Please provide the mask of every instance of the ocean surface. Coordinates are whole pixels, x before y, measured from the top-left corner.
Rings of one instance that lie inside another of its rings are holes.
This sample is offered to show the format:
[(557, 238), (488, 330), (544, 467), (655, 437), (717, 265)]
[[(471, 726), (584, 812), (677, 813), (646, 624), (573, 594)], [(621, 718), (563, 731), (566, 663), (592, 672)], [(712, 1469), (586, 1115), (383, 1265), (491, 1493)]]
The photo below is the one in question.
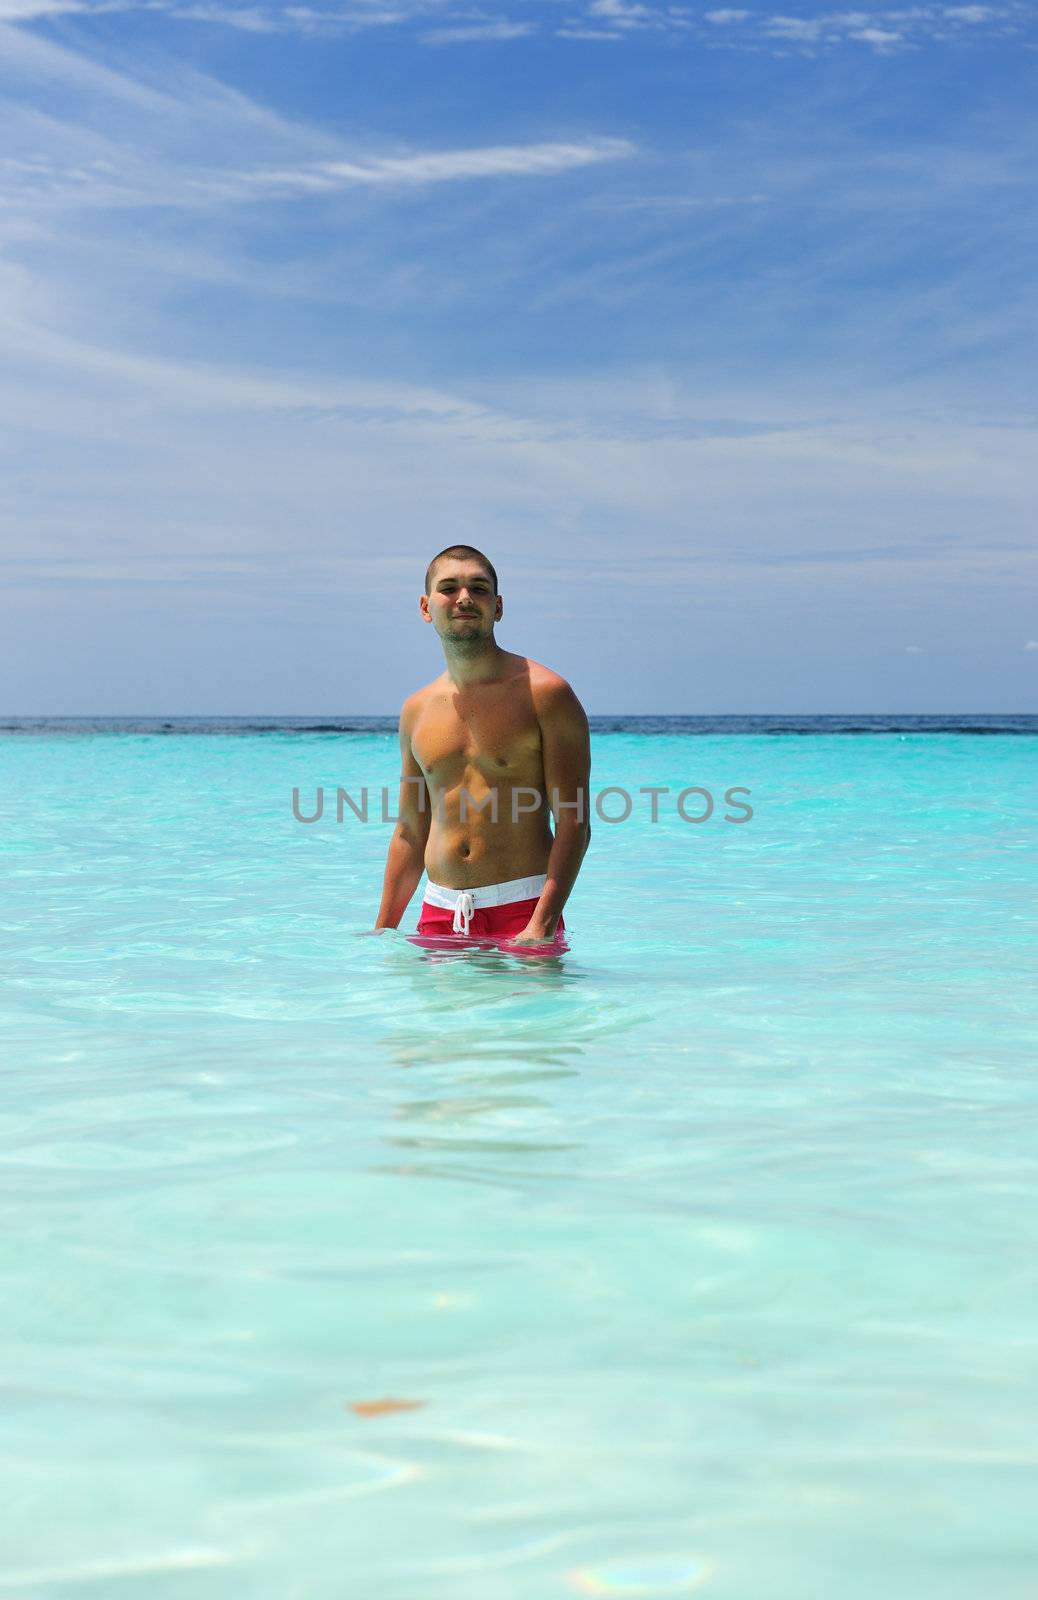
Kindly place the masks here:
[[(589, 854), (566, 914), (571, 951), (546, 961), (485, 952), (437, 955), (410, 944), (418, 900), (400, 932), (371, 935), (388, 835), (380, 801), (399, 771), (393, 725), (380, 719), (4, 719), (1, 735), (0, 1342), (2, 1349), (0, 1596), (133, 1600), (557, 1600), (578, 1595), (774, 1600), (1033, 1600), (1038, 1572), (1038, 1126), (1036, 962), (1038, 718), (962, 718), (602, 718), (595, 724), (593, 785), (602, 810)], [(335, 811), (340, 787), (370, 814)]]

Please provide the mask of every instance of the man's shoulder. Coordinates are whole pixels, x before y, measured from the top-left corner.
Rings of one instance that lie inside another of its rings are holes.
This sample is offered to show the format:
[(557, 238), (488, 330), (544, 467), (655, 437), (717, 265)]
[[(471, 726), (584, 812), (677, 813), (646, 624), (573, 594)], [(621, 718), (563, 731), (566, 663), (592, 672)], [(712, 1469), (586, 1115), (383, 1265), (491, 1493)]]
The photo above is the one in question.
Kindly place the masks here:
[(542, 664), (527, 658), (527, 663), (531, 696), (538, 715), (564, 712), (568, 710), (583, 711), (579, 701), (571, 685), (562, 675)]
[(416, 690), (404, 700), (400, 715), (401, 728), (412, 726), (417, 718), (433, 698), (443, 693), (445, 676), (441, 674), (438, 678)]
[(531, 688), (539, 688), (549, 692), (571, 687), (566, 680), (558, 673), (545, 665), (530, 658), (524, 658), (529, 675)]

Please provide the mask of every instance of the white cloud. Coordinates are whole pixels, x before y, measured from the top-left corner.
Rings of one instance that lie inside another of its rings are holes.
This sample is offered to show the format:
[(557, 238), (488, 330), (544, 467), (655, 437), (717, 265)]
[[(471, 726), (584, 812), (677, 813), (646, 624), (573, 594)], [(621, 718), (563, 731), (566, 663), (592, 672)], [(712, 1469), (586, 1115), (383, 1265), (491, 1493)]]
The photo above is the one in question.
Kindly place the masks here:
[(88, 0), (0, 0), (0, 23), (19, 23), (53, 16), (116, 11), (135, 8), (134, 0), (128, 0), (127, 5), (117, 0), (104, 4), (90, 4)]
[(905, 653), (913, 655), (923, 654), (922, 646), (914, 644), (905, 645)]
[(899, 33), (877, 28), (864, 28), (851, 32), (850, 37), (865, 43), (871, 44), (879, 48), (886, 48), (902, 42), (904, 37)]
[[(822, 13), (814, 16), (756, 13), (742, 7), (720, 7), (701, 14), (681, 5), (655, 6), (639, 0), (584, 0), (584, 6), (555, 29), (555, 36), (577, 41), (614, 41), (639, 30), (682, 35), (723, 48), (769, 48), (769, 40), (812, 49), (868, 44), (881, 53), (912, 42), (962, 40), (967, 31), (1022, 32), (1028, 21), (1021, 5), (968, 4), (957, 6), (917, 5), (903, 8)], [(472, 9), (451, 10), (450, 0), (347, 0), (332, 8), (274, 0), (252, 4), (234, 4), (224, 0), (0, 0), (0, 23), (27, 23), (52, 17), (138, 11), (174, 22), (214, 24), (253, 34), (292, 32), (313, 36), (346, 35), (366, 30), (419, 27), (423, 41), (431, 45), (508, 41), (536, 34), (541, 22), (528, 16), (497, 17)], [(529, 0), (511, 0), (517, 9), (529, 10)]]
[(294, 169), (284, 168), (237, 174), (241, 181), (255, 185), (318, 192), (352, 184), (373, 185), (414, 185), (503, 176), (546, 176), (633, 154), (634, 146), (624, 139), (599, 139), (581, 144), (550, 143), (429, 152), (354, 161), (329, 161)]
[(678, 212), (731, 207), (754, 206), (766, 203), (770, 197), (764, 193), (753, 193), (746, 195), (641, 195), (610, 197), (594, 200), (588, 203), (595, 210), (611, 212)]
[(715, 31), (731, 28), (733, 48), (743, 48), (754, 37), (817, 49), (830, 49), (842, 45), (868, 44), (881, 53), (912, 44), (963, 39), (961, 24), (976, 28), (986, 26), (997, 32), (1021, 28), (1023, 15), (1019, 8), (998, 8), (979, 4), (939, 9), (933, 6), (835, 12), (806, 17), (781, 14), (755, 16), (746, 10), (724, 9), (705, 13), (703, 21)]
[(1038, 640), (1028, 640), (1023, 647), (1026, 652), (1038, 652)]
[(174, 6), (171, 10), (173, 15), (184, 20), (216, 23), (235, 28), (241, 31), (255, 33), (267, 33), (276, 31), (279, 25), (277, 19), (269, 13), (253, 8), (198, 4)]
[(7, 80), (7, 93), (11, 92), (11, 84), (27, 84), (31, 90), (41, 83), (60, 83), (84, 92), (120, 102), (139, 111), (167, 111), (176, 108), (176, 98), (164, 88), (149, 86), (20, 27), (7, 25), (0, 15), (0, 52)]
[(416, 385), (375, 380), (327, 380), (167, 360), (82, 341), (50, 331), (41, 323), (18, 318), (9, 321), (1, 337), (10, 358), (26, 357), (38, 364), (38, 370), (64, 372), (73, 382), (92, 382), (99, 397), (123, 392), (150, 394), (172, 409), (188, 407), (199, 415), (231, 411), (302, 415), (314, 420), (379, 417), (376, 427), (400, 419), (414, 419), (426, 426), (445, 424), (476, 433), (488, 428), (491, 436), (515, 429), (486, 407), (446, 392)]
[(534, 23), (499, 21), (432, 30), (424, 35), (425, 42), (432, 44), (509, 41), (515, 39), (527, 37), (536, 31)]
[(615, 27), (625, 29), (642, 26), (655, 15), (648, 7), (633, 0), (591, 0), (587, 13), (594, 18), (605, 20)]
[(295, 27), (308, 34), (319, 33), (323, 34), (360, 31), (367, 28), (389, 27), (406, 24), (416, 15), (415, 8), (405, 3), (399, 6), (378, 4), (376, 3), (362, 10), (357, 8), (346, 12), (328, 12), (305, 6), (287, 6), (282, 14), (286, 28)]
[[(629, 141), (607, 137), (445, 150), (356, 151), (330, 130), (283, 117), (226, 86), (178, 64), (160, 75), (161, 89), (22, 29), (0, 26), (0, 44), (9, 84), (26, 91), (26, 108), (9, 107), (4, 122), (4, 154), (0, 159), (0, 204), (6, 227), (20, 207), (22, 216), (166, 206), (206, 211), (221, 203), (280, 196), (327, 195), (348, 187), (405, 189), (462, 180), (556, 175), (631, 156), (635, 148)], [(42, 118), (31, 105), (41, 83), (59, 94), (67, 88), (84, 107), (77, 121), (62, 122), (59, 111)]]
[(779, 15), (769, 18), (765, 31), (775, 37), (806, 42), (813, 42), (819, 38), (823, 30), (823, 22), (817, 20), (789, 17)]
[(958, 7), (944, 8), (943, 15), (948, 18), (969, 24), (980, 24), (988, 21), (1000, 14), (992, 8), (982, 5), (968, 5)]

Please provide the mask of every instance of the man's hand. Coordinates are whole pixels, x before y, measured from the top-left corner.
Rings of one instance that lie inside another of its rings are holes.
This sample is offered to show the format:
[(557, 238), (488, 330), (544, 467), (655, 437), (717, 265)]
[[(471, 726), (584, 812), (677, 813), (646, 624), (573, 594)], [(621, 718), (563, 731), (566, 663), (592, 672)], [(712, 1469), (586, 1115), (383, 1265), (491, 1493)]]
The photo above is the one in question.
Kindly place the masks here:
[(554, 930), (549, 933), (542, 927), (536, 927), (532, 924), (528, 924), (522, 932), (507, 941), (508, 944), (527, 946), (542, 946), (554, 944), (556, 935)]

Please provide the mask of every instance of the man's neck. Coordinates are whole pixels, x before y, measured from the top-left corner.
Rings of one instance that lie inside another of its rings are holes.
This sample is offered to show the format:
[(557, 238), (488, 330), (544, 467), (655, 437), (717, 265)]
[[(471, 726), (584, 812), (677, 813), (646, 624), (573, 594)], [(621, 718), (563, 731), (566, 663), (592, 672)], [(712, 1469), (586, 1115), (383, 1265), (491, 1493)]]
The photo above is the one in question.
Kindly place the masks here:
[(502, 677), (504, 665), (509, 654), (500, 648), (494, 640), (481, 641), (481, 648), (476, 651), (460, 651), (444, 642), (447, 674), (456, 687), (463, 689), (494, 681)]

